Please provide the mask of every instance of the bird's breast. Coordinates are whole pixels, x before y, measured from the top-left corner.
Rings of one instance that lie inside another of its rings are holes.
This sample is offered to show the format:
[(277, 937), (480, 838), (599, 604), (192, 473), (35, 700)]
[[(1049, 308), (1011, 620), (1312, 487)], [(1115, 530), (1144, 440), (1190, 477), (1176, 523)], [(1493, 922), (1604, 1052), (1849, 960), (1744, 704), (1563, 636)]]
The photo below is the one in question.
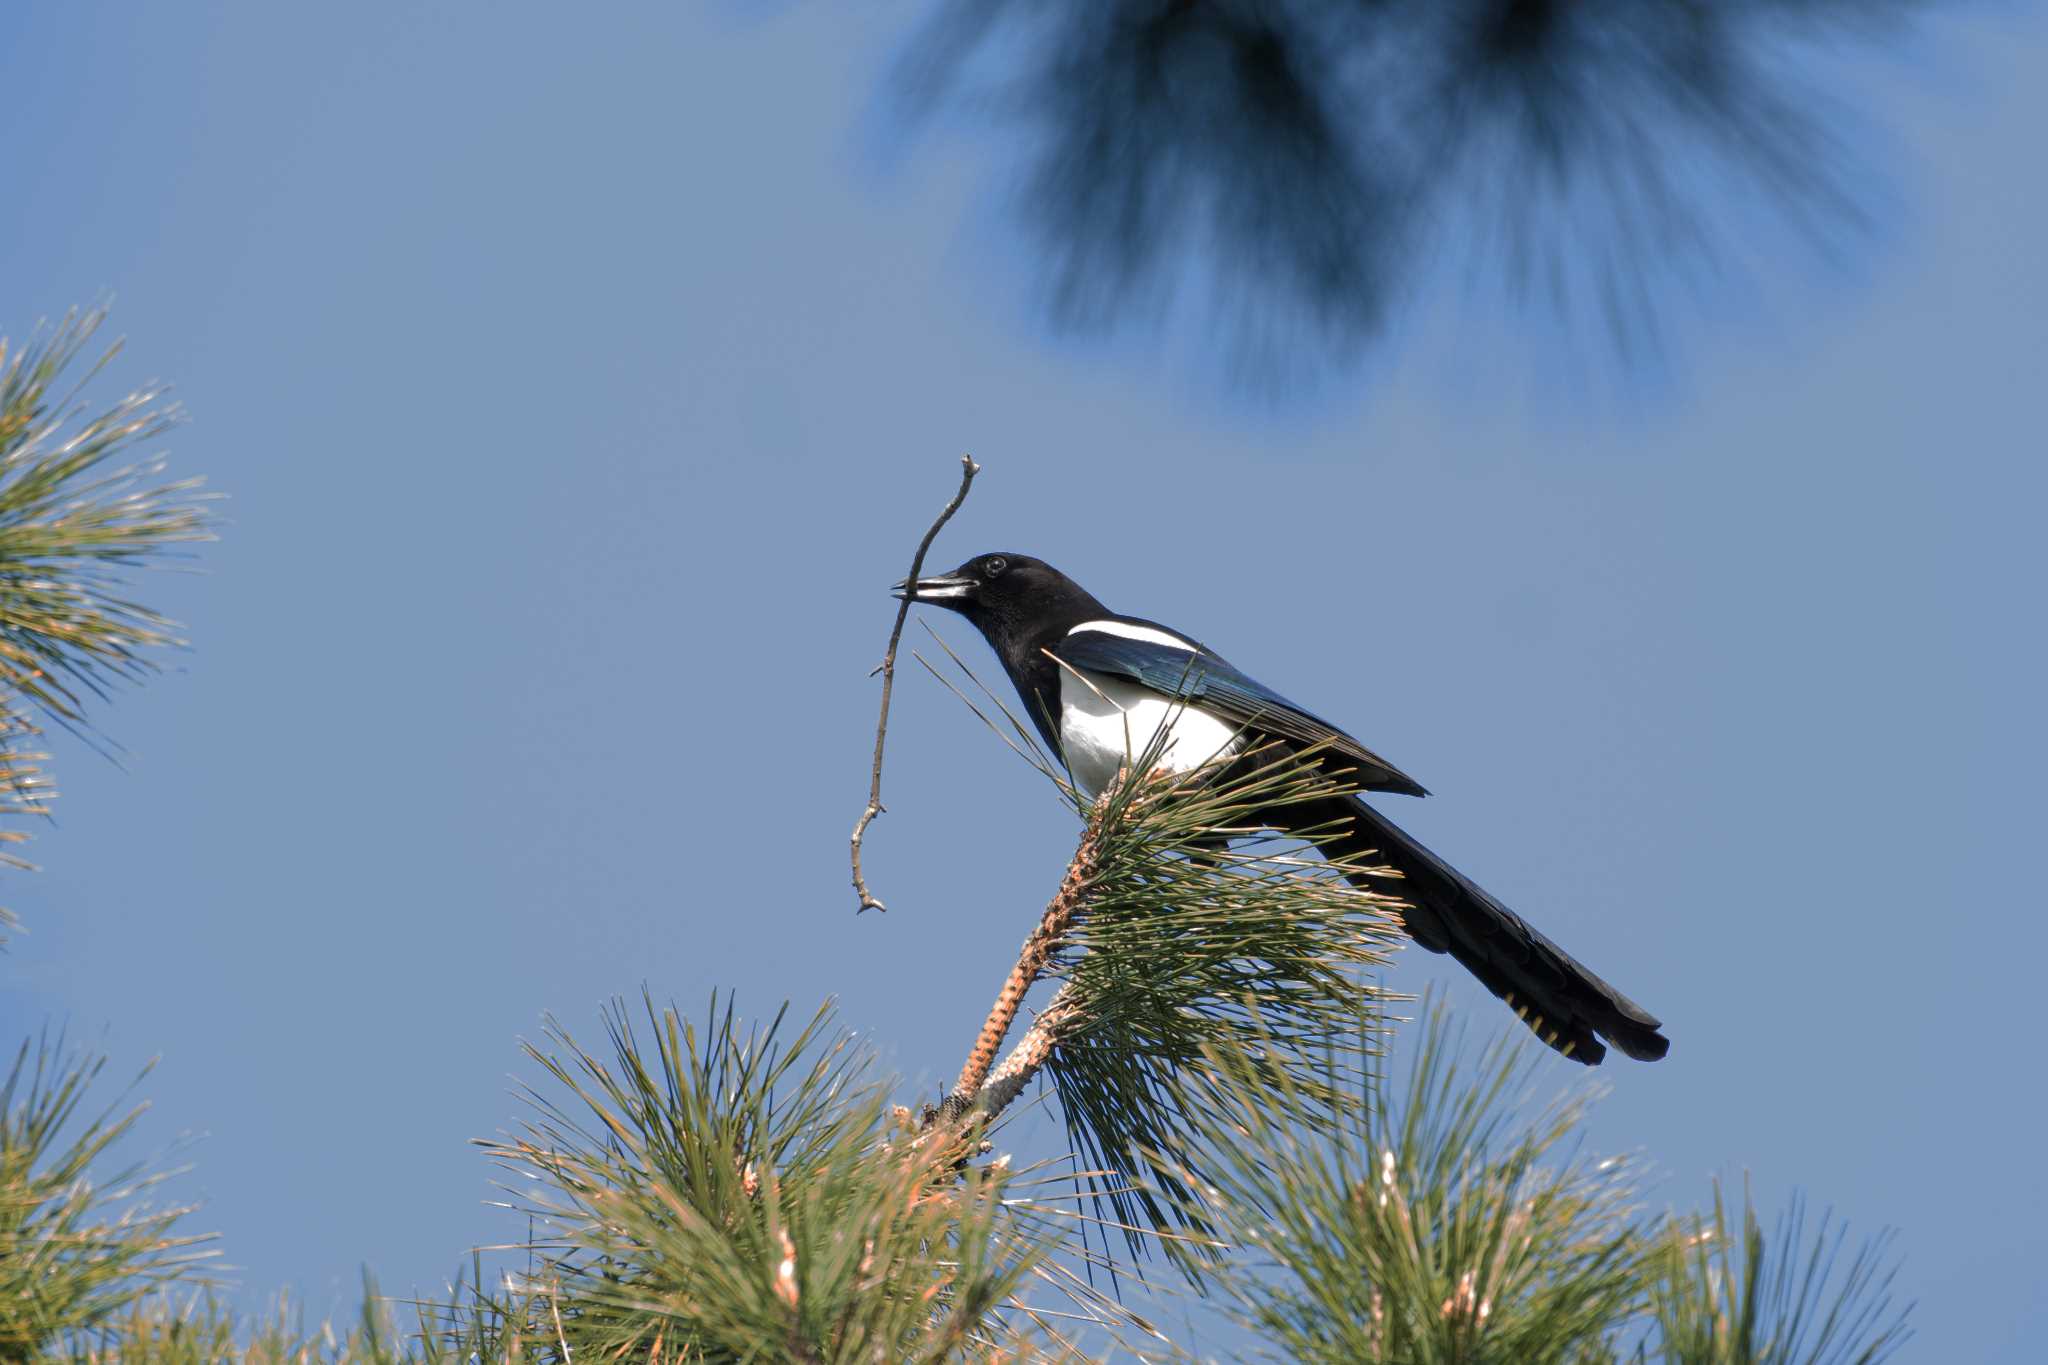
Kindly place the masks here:
[(1244, 740), (1237, 727), (1198, 708), (1127, 680), (1085, 670), (1062, 668), (1060, 682), (1060, 728), (1064, 756), (1075, 784), (1091, 798), (1112, 782), (1120, 770), (1135, 763), (1157, 747), (1152, 766), (1156, 770), (1183, 772), (1241, 748)]

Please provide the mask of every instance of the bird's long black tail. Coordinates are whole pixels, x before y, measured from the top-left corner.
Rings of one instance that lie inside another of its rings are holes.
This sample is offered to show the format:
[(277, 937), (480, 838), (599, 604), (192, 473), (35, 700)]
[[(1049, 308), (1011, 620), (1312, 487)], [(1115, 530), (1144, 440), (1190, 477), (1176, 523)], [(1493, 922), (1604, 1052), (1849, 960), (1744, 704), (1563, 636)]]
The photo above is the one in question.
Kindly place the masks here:
[(1517, 915), (1363, 801), (1348, 796), (1303, 809), (1287, 822), (1296, 826), (1305, 816), (1325, 825), (1346, 825), (1323, 845), (1329, 853), (1369, 866), (1386, 865), (1402, 873), (1401, 879), (1351, 878), (1364, 888), (1399, 897), (1413, 908), (1406, 915), (1408, 931), (1421, 947), (1451, 955), (1492, 992), (1503, 999), (1545, 1043), (1574, 1060), (1596, 1066), (1605, 1056), (1602, 1037), (1633, 1059), (1662, 1059), (1669, 1047), (1658, 1020), (1570, 956)]

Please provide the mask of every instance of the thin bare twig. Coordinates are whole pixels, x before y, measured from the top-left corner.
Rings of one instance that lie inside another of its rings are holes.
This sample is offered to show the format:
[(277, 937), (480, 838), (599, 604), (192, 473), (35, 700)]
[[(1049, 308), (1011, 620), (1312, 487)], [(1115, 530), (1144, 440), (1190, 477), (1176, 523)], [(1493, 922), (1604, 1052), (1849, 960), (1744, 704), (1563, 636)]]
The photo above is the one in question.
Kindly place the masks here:
[[(880, 802), (881, 779), (897, 649), (914, 593), (914, 587), (902, 600), (879, 668), (883, 681), (868, 801), (854, 828), (850, 839), (852, 884), (859, 898), (856, 914), (871, 908), (886, 912), (886, 905), (870, 891), (863, 874), (862, 849), (866, 828), (885, 808)], [(961, 506), (980, 467), (969, 455), (962, 455), (962, 479), (957, 492), (928, 529), (915, 552), (906, 581), (914, 584), (920, 574), (925, 555), (939, 531)]]

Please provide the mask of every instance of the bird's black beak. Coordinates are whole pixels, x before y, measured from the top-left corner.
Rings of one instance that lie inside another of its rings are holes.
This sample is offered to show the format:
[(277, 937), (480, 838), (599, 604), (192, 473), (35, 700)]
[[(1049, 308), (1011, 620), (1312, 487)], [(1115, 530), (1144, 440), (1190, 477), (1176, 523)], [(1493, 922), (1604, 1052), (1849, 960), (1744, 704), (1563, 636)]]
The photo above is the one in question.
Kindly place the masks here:
[(969, 575), (957, 572), (921, 578), (914, 583), (907, 579), (892, 585), (891, 593), (899, 599), (932, 602), (949, 605), (971, 598), (979, 585), (978, 581)]

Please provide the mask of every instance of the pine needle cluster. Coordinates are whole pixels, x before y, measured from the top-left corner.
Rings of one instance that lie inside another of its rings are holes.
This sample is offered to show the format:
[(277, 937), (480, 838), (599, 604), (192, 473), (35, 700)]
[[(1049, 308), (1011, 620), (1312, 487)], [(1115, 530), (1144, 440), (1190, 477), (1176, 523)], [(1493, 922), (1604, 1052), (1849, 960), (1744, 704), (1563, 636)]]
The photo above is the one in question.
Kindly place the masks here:
[(1264, 1344), (1268, 1358), (1304, 1362), (1402, 1362), (1406, 1365), (1648, 1365), (1875, 1365), (1906, 1340), (1905, 1311), (1891, 1300), (1883, 1236), (1855, 1249), (1844, 1266), (1845, 1229), (1825, 1218), (1811, 1236), (1797, 1201), (1768, 1240), (1750, 1208), (1734, 1240), (1717, 1188), (1709, 1216), (1649, 1213), (1642, 1162), (1585, 1153), (1579, 1139), (1593, 1093), (1582, 1080), (1544, 1100), (1548, 1060), (1516, 1030), (1470, 1050), (1441, 1006), (1405, 1034), (1405, 1086), (1374, 1076), (1341, 1115), (1334, 1138), (1319, 1137), (1298, 1111), (1320, 1098), (1263, 1086), (1241, 1056), (1220, 1054), (1215, 1064), (1241, 1081), (1232, 1102), (1195, 1118), (1207, 1141), (1231, 1158), (1203, 1193), (1203, 1210), (1242, 1253), (1193, 1270)]
[[(102, 408), (84, 402), (81, 393), (120, 349), (111, 345), (66, 384), (106, 318), (104, 309), (68, 315), (60, 324), (19, 347), (0, 337), (0, 817), (41, 816), (54, 793), (40, 765), (48, 756), (36, 751), (37, 716), (77, 731), (87, 724), (87, 706), (119, 683), (136, 681), (156, 669), (155, 654), (180, 643), (174, 623), (129, 596), (128, 576), (137, 568), (162, 563), (187, 545), (212, 538), (208, 501), (198, 479), (165, 480), (163, 458), (137, 452), (180, 420), (161, 388), (146, 386)], [(0, 830), (0, 843), (20, 843), (24, 831)], [(0, 932), (14, 923), (0, 908)], [(0, 854), (0, 860), (24, 867), (21, 858)]]
[(514, 1201), (542, 1229), (524, 1285), (540, 1297), (564, 1358), (585, 1353), (636, 1360), (902, 1362), (1015, 1357), (1039, 1332), (1017, 1295), (1052, 1248), (1040, 1229), (1007, 1208), (1011, 1174), (946, 1133), (920, 1135), (874, 1073), (869, 1049), (835, 1028), (828, 1008), (787, 1038), (784, 1015), (753, 1029), (716, 1001), (702, 1028), (646, 1003), (644, 1040), (623, 1006), (610, 1010), (610, 1060), (590, 1054), (558, 1027), (532, 1055), (564, 1093), (531, 1092), (535, 1115), (523, 1133), (488, 1145), (497, 1161), (528, 1178)]
[(480, 1266), (475, 1281), (452, 1286), (445, 1300), (405, 1305), (381, 1296), (373, 1279), (365, 1274), (361, 1304), (353, 1321), (307, 1323), (303, 1309), (284, 1294), (262, 1312), (242, 1315), (231, 1308), (210, 1288), (182, 1294), (169, 1290), (138, 1299), (98, 1323), (92, 1331), (70, 1333), (39, 1358), (43, 1365), (219, 1365), (230, 1360), (252, 1365), (488, 1365), (522, 1365), (540, 1358), (520, 1329), (521, 1318), (507, 1300), (484, 1292)]
[(189, 1207), (151, 1205), (151, 1194), (174, 1172), (138, 1162), (106, 1168), (107, 1153), (129, 1134), (146, 1106), (118, 1100), (96, 1113), (85, 1108), (88, 1094), (106, 1066), (106, 1058), (46, 1036), (21, 1043), (0, 1093), (0, 1359), (19, 1359), (79, 1328), (87, 1327), (147, 1296), (158, 1287), (196, 1273), (209, 1256), (206, 1237), (180, 1233)]
[[(1278, 836), (1269, 827), (1275, 811), (1326, 803), (1351, 791), (1299, 754), (1260, 747), (1170, 778), (1158, 771), (1171, 726), (1161, 728), (1110, 787), (1091, 800), (1039, 745), (1030, 730), (942, 639), (932, 635), (962, 683), (920, 655), (916, 657), (1002, 740), (1049, 780), (1082, 821), (1084, 833), (1061, 890), (1060, 921), (1041, 923), (1043, 964), (1030, 973), (1062, 984), (979, 1097), (982, 1111), (1000, 1110), (1041, 1070), (1053, 1083), (1068, 1133), (1091, 1189), (1139, 1253), (1161, 1235), (1205, 1245), (1196, 1180), (1211, 1158), (1195, 1141), (1194, 1115), (1213, 1110), (1228, 1087), (1244, 1082), (1301, 1096), (1298, 1115), (1324, 1127), (1366, 1072), (1373, 1029), (1387, 999), (1373, 980), (1402, 939), (1396, 898), (1361, 891), (1344, 874), (1371, 871), (1322, 850), (1326, 830)], [(1211, 1062), (1222, 1048), (1250, 1077), (1224, 1077)]]
[(1649, 1268), (1650, 1311), (1662, 1360), (1690, 1365), (1877, 1365), (1909, 1340), (1908, 1305), (1901, 1305), (1891, 1292), (1898, 1265), (1890, 1259), (1889, 1234), (1851, 1245), (1846, 1224), (1827, 1212), (1809, 1230), (1809, 1212), (1803, 1196), (1795, 1195), (1768, 1235), (1747, 1189), (1738, 1225), (1731, 1217), (1718, 1183), (1708, 1213), (1670, 1223), (1653, 1247)]
[[(1185, 1173), (1204, 1169), (1211, 1156), (1186, 1139), (1201, 1132), (1193, 1116), (1212, 1111), (1239, 1085), (1298, 1094), (1300, 1114), (1311, 1124), (1342, 1109), (1372, 1049), (1359, 1045), (1359, 1020), (1380, 1018), (1381, 994), (1371, 983), (1401, 938), (1393, 899), (1356, 890), (1306, 842), (1266, 835), (1254, 813), (1324, 800), (1341, 789), (1315, 769), (1280, 755), (1258, 755), (1171, 781), (1126, 776), (1087, 812), (1096, 867), (1082, 912), (1047, 968), (1063, 984), (1048, 1009), (1057, 1042), (1046, 1062), (1072, 1142), (1088, 1165), (1119, 1173), (1099, 1187), (1120, 1218), (1149, 1230), (1200, 1231), (1203, 1225)], [(1245, 1073), (1225, 1076), (1211, 1062), (1225, 1048)]]

